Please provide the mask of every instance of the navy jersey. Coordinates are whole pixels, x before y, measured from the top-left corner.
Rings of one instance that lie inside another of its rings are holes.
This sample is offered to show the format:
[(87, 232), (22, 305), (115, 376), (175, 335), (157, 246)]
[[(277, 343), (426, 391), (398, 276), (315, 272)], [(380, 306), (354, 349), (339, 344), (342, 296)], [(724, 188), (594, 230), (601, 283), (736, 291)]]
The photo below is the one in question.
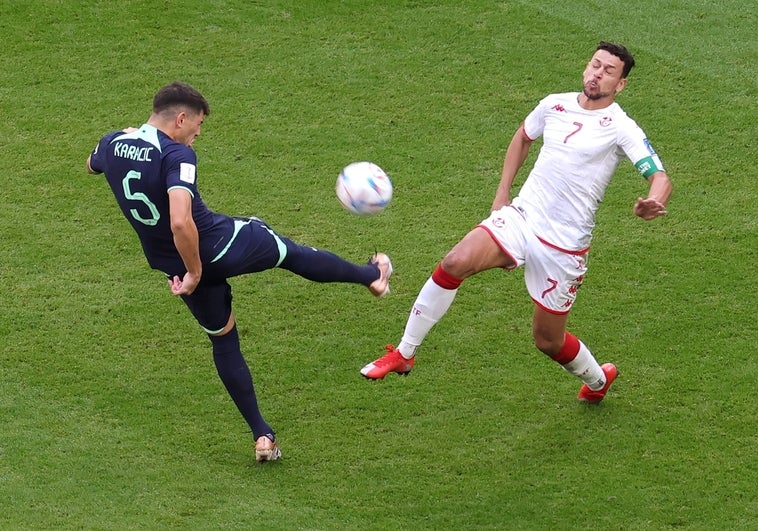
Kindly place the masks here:
[(105, 135), (92, 152), (89, 165), (94, 172), (103, 173), (124, 215), (137, 233), (147, 260), (151, 267), (162, 271), (168, 275), (181, 275), (187, 270), (174, 244), (170, 223), (168, 191), (177, 188), (186, 189), (192, 196), (192, 213), (199, 235), (201, 261), (205, 264), (211, 263), (225, 252), (235, 233), (234, 218), (213, 212), (203, 202), (197, 187), (196, 154), (190, 147), (174, 141), (164, 133), (150, 125), (145, 124), (131, 134), (118, 131)]

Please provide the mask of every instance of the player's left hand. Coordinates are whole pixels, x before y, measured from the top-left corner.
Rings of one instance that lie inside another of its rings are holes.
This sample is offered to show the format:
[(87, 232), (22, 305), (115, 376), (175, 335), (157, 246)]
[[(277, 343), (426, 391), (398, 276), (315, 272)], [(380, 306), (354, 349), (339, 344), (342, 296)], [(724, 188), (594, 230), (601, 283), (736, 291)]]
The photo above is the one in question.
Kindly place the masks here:
[(661, 202), (651, 198), (646, 199), (639, 197), (636, 202), (633, 210), (634, 214), (645, 220), (651, 220), (660, 216), (668, 214), (664, 206)]
[(172, 279), (168, 279), (169, 287), (174, 295), (189, 295), (194, 292), (200, 280), (200, 276), (188, 272), (181, 278), (175, 275)]

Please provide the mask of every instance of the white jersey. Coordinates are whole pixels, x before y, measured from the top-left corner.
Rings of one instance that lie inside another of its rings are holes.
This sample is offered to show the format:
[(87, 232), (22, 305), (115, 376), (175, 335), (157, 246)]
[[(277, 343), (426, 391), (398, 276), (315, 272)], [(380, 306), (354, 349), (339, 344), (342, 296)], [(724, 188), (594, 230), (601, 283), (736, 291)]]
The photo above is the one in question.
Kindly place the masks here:
[(570, 251), (583, 251), (589, 247), (595, 222), (595, 215), (613, 174), (624, 157), (630, 159), (645, 178), (663, 169), (662, 163), (640, 127), (615, 102), (601, 110), (584, 110), (578, 103), (579, 92), (548, 95), (524, 120), (524, 132), (531, 141), (543, 136), (543, 145), (533, 168), (512, 204), (522, 209), (529, 225), (542, 240), (560, 249)]

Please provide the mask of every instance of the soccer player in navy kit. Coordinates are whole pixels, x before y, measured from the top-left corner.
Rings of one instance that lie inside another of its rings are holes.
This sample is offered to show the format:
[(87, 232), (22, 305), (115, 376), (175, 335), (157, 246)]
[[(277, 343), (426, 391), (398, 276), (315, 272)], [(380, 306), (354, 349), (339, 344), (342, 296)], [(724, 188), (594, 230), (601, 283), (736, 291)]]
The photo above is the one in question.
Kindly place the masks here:
[(389, 256), (376, 252), (365, 265), (353, 264), (332, 253), (297, 244), (278, 234), (259, 218), (237, 218), (212, 212), (202, 200), (197, 185), (196, 156), (192, 146), (210, 109), (208, 102), (196, 89), (182, 82), (174, 82), (161, 88), (154, 97), (152, 114), (143, 126), (109, 133), (102, 138), (87, 159), (86, 170), (93, 174), (104, 174), (124, 215), (137, 233), (150, 266), (165, 273), (172, 293), (181, 297), (210, 339), (217, 371), (228, 392), (252, 431), (255, 442), (256, 461), (276, 460), (282, 455), (273, 430), (260, 413), (250, 370), (240, 350), (240, 343), (231, 304), (233, 296), (227, 278), (279, 267), (312, 281), (356, 283), (366, 286), (374, 296), (381, 297), (388, 293), (392, 267)]

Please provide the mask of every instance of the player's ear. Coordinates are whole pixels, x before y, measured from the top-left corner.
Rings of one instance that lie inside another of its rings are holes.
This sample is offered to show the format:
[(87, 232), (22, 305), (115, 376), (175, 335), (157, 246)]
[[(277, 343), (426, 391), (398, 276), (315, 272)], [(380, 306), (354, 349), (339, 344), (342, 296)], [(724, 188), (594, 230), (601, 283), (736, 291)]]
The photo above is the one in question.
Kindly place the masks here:
[(175, 117), (175, 126), (179, 128), (180, 127), (182, 126), (187, 116), (185, 111), (179, 111)]
[(623, 78), (619, 80), (615, 89), (615, 93), (617, 94), (621, 92), (625, 87), (627, 83), (627, 78)]

